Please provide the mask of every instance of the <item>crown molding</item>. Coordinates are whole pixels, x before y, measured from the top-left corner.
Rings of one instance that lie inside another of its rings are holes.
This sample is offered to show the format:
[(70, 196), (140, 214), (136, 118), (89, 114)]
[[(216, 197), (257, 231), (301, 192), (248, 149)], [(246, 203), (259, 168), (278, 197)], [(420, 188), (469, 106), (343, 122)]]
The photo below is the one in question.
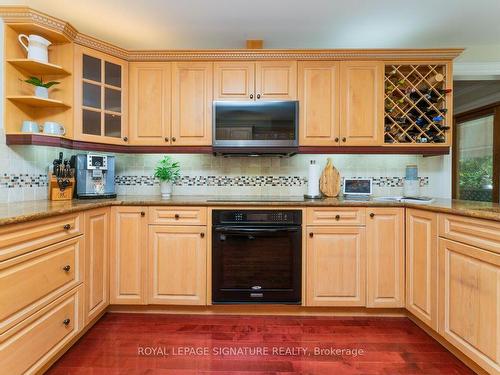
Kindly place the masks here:
[(128, 61), (169, 61), (196, 60), (200, 61), (211, 60), (278, 60), (282, 59), (303, 60), (395, 60), (400, 61), (425, 60), (448, 61), (452, 60), (461, 54), (464, 50), (459, 48), (441, 49), (285, 49), (250, 50), (244, 49), (196, 50), (127, 50), (90, 36), (80, 33), (69, 23), (25, 6), (0, 6), (0, 16), (6, 24), (31, 23), (43, 28), (59, 33), (69, 41), (97, 50)]

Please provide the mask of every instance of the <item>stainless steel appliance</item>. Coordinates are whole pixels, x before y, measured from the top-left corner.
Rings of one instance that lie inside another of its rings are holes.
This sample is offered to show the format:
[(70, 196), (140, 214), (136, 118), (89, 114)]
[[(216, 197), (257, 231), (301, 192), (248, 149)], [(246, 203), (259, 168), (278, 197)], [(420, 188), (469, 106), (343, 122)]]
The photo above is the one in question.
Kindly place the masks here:
[(213, 142), (214, 152), (221, 154), (278, 154), (289, 155), (297, 152), (298, 142), (298, 101), (215, 101), (213, 105)]
[(75, 176), (77, 181), (76, 193), (76, 197), (80, 199), (107, 198), (112, 198), (116, 197), (115, 186), (115, 156), (91, 154), (79, 154), (72, 157), (71, 164), (76, 170)]
[(234, 303), (265, 303), (300, 304), (301, 300), (302, 220), (302, 214), (300, 210), (213, 210), (212, 223), (212, 300), (213, 304)]

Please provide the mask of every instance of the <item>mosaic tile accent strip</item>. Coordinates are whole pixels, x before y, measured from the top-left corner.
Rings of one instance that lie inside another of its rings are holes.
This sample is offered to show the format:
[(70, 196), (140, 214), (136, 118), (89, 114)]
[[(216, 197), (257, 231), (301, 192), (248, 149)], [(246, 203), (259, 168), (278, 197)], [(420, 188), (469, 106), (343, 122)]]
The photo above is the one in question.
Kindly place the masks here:
[[(246, 187), (262, 187), (266, 186), (285, 187), (298, 187), (307, 185), (307, 178), (299, 176), (182, 176), (180, 180), (175, 183), (176, 186), (187, 186), (191, 187), (200, 186), (207, 186), (212, 187), (216, 186), (225, 187), (237, 186)], [(154, 186), (159, 184), (159, 181), (152, 176), (116, 176), (115, 181), (117, 185), (126, 186)], [(404, 181), (403, 177), (372, 177), (374, 187), (404, 187)], [(419, 183), (421, 187), (429, 186), (429, 177), (419, 177)], [(351, 177), (354, 178), (366, 178), (364, 177)]]
[(0, 188), (13, 188), (36, 187), (44, 187), (48, 186), (48, 176), (45, 174), (4, 174), (0, 176)]

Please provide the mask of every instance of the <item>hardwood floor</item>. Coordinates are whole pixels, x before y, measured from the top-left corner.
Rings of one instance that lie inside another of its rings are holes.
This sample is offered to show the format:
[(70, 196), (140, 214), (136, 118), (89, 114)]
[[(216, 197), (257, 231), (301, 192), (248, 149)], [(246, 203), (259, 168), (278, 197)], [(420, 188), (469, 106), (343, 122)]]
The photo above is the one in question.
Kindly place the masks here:
[[(59, 360), (47, 373), (51, 375), (144, 374), (261, 374), (382, 374), (475, 374), (448, 351), (407, 318), (288, 317), (278, 316), (229, 316), (130, 314), (108, 313)], [(318, 348), (326, 349), (333, 348), (344, 349), (344, 353), (318, 353)], [(209, 355), (188, 353), (193, 350), (207, 351)], [(232, 352), (221, 354), (224, 349)]]

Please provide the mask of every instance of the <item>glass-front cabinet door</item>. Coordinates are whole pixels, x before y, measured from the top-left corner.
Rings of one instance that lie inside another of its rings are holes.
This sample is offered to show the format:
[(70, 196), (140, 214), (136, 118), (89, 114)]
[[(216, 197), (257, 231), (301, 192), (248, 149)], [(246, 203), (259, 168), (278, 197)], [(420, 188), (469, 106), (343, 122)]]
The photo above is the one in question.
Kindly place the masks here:
[(75, 49), (75, 129), (76, 139), (94, 142), (118, 144), (128, 144), (127, 109), (128, 63), (118, 58), (77, 45)]

